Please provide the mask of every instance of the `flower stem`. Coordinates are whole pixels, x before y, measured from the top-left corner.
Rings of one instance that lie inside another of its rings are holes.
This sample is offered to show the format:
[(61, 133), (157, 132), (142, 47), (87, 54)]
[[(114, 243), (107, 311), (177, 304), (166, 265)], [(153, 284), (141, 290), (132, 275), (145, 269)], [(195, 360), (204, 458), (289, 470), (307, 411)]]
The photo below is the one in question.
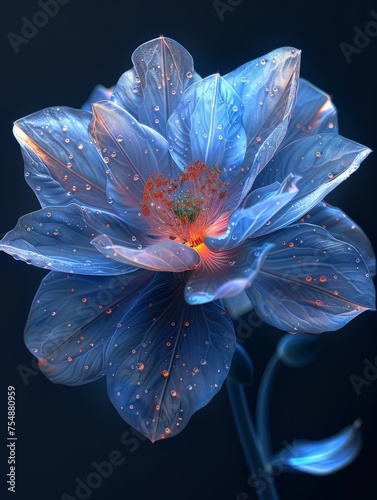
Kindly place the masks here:
[(272, 388), (274, 378), (280, 364), (279, 356), (275, 353), (271, 358), (267, 365), (262, 377), (259, 387), (256, 406), (256, 427), (261, 440), (261, 444), (267, 456), (268, 460), (272, 457), (272, 454), (270, 438), (270, 399)]
[(263, 481), (264, 487), (258, 487), (256, 491), (260, 500), (278, 500), (278, 496), (275, 485), (273, 475), (271, 474), (270, 467), (252, 421), (243, 385), (228, 378), (226, 382), (233, 415), (242, 450), (252, 479), (258, 480), (258, 486)]

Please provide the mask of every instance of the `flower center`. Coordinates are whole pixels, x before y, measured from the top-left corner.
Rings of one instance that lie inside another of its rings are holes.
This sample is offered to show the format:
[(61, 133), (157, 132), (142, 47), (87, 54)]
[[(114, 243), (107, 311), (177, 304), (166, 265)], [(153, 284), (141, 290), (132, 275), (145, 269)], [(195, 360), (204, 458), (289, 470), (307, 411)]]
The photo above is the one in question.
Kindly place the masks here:
[(192, 165), (189, 165), (184, 172), (180, 172), (175, 179), (165, 178), (160, 174), (153, 173), (148, 177), (144, 189), (142, 207), (142, 214), (153, 219), (153, 225), (156, 225), (159, 231), (167, 235), (170, 239), (177, 240), (194, 248), (201, 245), (209, 230), (221, 230), (224, 225), (224, 217), (223, 210), (226, 198), (226, 183), (220, 179), (220, 170), (214, 165), (211, 169), (204, 163), (196, 162)]

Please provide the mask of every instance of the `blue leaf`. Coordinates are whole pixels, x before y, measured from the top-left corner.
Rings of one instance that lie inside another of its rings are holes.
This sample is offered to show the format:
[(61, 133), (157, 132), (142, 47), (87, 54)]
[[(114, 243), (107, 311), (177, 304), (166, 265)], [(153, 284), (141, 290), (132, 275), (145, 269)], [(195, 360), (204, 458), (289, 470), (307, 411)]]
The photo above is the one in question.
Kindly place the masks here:
[(283, 465), (291, 472), (303, 472), (315, 475), (325, 475), (330, 474), (345, 467), (355, 459), (361, 450), (362, 438), (360, 428), (361, 422), (357, 419), (352, 425), (345, 428), (337, 434), (328, 438), (319, 441), (299, 440), (292, 443), (284, 450), (279, 453), (271, 460), (271, 464), (277, 463)]
[(359, 165), (372, 150), (336, 134), (320, 134), (293, 142), (278, 152), (256, 179), (253, 189), (271, 184), (276, 181), (281, 182), (290, 174), (301, 177), (297, 183), (298, 192), (291, 202), (287, 204), (271, 218), (265, 226), (254, 233), (254, 236), (264, 235), (281, 228), (297, 220), (321, 200), (336, 187), (358, 169)]
[(247, 137), (247, 150), (243, 166), (250, 174), (245, 184), (241, 199), (245, 196), (250, 189), (255, 178), (275, 153), (286, 133), (290, 118), (295, 105), (298, 85), (300, 61), (300, 51), (291, 47), (284, 47), (275, 50), (260, 58), (253, 60), (224, 76), (240, 97), (244, 106), (243, 121)]
[(51, 272), (43, 280), (33, 302), (25, 330), (25, 343), (32, 354), (38, 358), (41, 371), (53, 382), (69, 385), (78, 385), (87, 383), (97, 379), (105, 374), (106, 370), (104, 362), (104, 347), (113, 334), (119, 321), (138, 299), (140, 292), (153, 277), (153, 272), (137, 271), (132, 274), (108, 277), (77, 276)]
[(330, 96), (304, 79), (300, 78), (297, 100), (288, 128), (287, 132), (280, 146), (281, 149), (288, 144), (296, 140), (306, 137), (322, 133), (338, 133), (338, 126), (337, 111), (331, 100)]
[(192, 57), (180, 44), (169, 38), (160, 37), (143, 44), (135, 50), (132, 56), (134, 67), (122, 75), (114, 89), (112, 100), (129, 112), (140, 122), (152, 128), (165, 137), (167, 120), (176, 107), (184, 91), (192, 84), (201, 79), (194, 69)]
[(327, 230), (335, 238), (349, 243), (357, 249), (362, 255), (368, 266), (371, 275), (374, 276), (376, 273), (376, 258), (370, 240), (361, 228), (349, 217), (340, 209), (332, 206), (324, 202), (320, 202), (301, 218), (299, 222), (307, 222), (311, 224), (320, 226)]
[(153, 441), (175, 435), (185, 427), (193, 413), (208, 403), (219, 390), (228, 373), (235, 346), (235, 337), (233, 324), (218, 302), (211, 303), (204, 306), (188, 306), (184, 300), (183, 294), (184, 284), (182, 279), (171, 273), (159, 273), (143, 293), (135, 307), (122, 319), (115, 335), (108, 346), (106, 355), (107, 363), (108, 390), (110, 398), (123, 419)]
[(14, 134), (21, 146), (25, 164), (25, 178), (39, 199), (42, 207), (59, 205), (64, 206), (74, 202), (84, 205), (113, 211), (106, 198), (106, 170), (105, 165), (89, 138), (87, 130), (91, 117), (90, 113), (65, 107), (48, 108), (28, 116), (15, 122)]
[(106, 163), (109, 173), (107, 181), (107, 192), (108, 200), (122, 217), (127, 219), (127, 223), (137, 228), (150, 228), (149, 219), (142, 216), (141, 211), (145, 182), (152, 173), (161, 173), (166, 177), (172, 173), (169, 163), (168, 146), (167, 141), (153, 130), (140, 124), (126, 111), (111, 101), (103, 101), (93, 105), (93, 118), (89, 127), (90, 133)]
[(375, 290), (367, 265), (359, 252), (348, 244), (335, 239), (323, 228), (307, 224), (298, 224), (276, 232), (258, 241), (260, 245), (264, 241), (275, 244), (275, 248), (270, 251), (252, 285), (246, 291), (258, 315), (266, 322), (276, 327), (290, 332), (317, 333), (339, 329), (359, 314), (368, 309), (375, 309)]
[(51, 207), (40, 210), (21, 217), (16, 228), (7, 233), (0, 243), (0, 249), (18, 259), (23, 260), (30, 264), (47, 269), (64, 272), (83, 274), (103, 274), (107, 275), (122, 274), (135, 271), (135, 267), (128, 266), (105, 257), (90, 243), (95, 237), (105, 233), (111, 237), (121, 240), (131, 248), (136, 248), (141, 244), (148, 244), (151, 240), (144, 236), (141, 232), (127, 226), (113, 214), (91, 210), (73, 204), (66, 207)]

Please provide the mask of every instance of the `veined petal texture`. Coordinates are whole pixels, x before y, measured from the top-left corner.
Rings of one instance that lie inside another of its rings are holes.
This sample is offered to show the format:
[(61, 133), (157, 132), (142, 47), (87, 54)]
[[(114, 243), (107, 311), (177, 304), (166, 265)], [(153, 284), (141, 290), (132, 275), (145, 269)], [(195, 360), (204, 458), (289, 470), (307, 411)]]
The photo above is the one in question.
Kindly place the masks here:
[(91, 116), (89, 112), (65, 107), (48, 108), (28, 116), (15, 122), (14, 134), (21, 146), (25, 164), (25, 178), (37, 196), (42, 207), (51, 206), (64, 206), (72, 203), (76, 203), (112, 211), (111, 207), (106, 198), (106, 166), (92, 143), (87, 131)]
[(123, 419), (153, 441), (175, 435), (186, 426), (192, 414), (206, 404), (220, 389), (228, 373), (236, 343), (233, 324), (223, 309), (220, 302), (214, 302), (199, 307), (188, 305), (183, 298), (184, 281), (180, 282), (173, 273), (158, 273), (153, 281), (144, 291), (135, 307), (122, 319), (115, 335), (107, 346), (106, 359), (109, 397)]
[(148, 218), (142, 217), (141, 208), (145, 183), (149, 176), (154, 173), (160, 173), (167, 177), (172, 173), (169, 162), (168, 147), (167, 140), (150, 128), (138, 123), (133, 116), (116, 104), (108, 100), (93, 104), (93, 118), (89, 128), (92, 137), (108, 169), (108, 173), (106, 193), (108, 201), (122, 217), (131, 225), (137, 228), (149, 228)]
[(360, 313), (368, 309), (375, 309), (375, 289), (366, 264), (361, 254), (351, 245), (335, 239), (323, 228), (309, 224), (297, 224), (268, 235), (267, 241), (276, 245), (268, 254), (252, 285), (246, 291), (258, 315), (266, 322), (281, 329), (294, 333), (318, 333), (339, 329)]
[(190, 54), (180, 44), (169, 38), (160, 37), (143, 44), (135, 50), (132, 56), (133, 68), (122, 75), (114, 89), (112, 100), (128, 111), (140, 122), (154, 129), (165, 137), (167, 120), (176, 107), (184, 91), (195, 82), (200, 80), (200, 76), (195, 72), (193, 60)]
[(283, 47), (273, 51), (262, 57), (248, 62), (224, 77), (239, 95), (244, 105), (243, 121), (247, 137), (247, 150), (243, 167), (249, 171), (249, 176), (244, 185), (242, 198), (248, 193), (256, 176), (264, 167), (274, 154), (285, 136), (296, 101), (298, 85), (300, 62), (300, 51), (291, 47)]
[(297, 99), (286, 134), (280, 146), (281, 149), (288, 144), (302, 138), (322, 133), (338, 133), (338, 126), (337, 111), (329, 95), (324, 92), (304, 79), (300, 77)]
[(81, 385), (97, 379), (106, 373), (104, 358), (104, 347), (114, 333), (118, 323), (125, 314), (137, 301), (143, 288), (153, 277), (153, 273), (139, 270), (129, 275), (107, 276), (81, 276), (52, 272), (47, 275), (42, 282), (32, 304), (25, 330), (25, 342), (31, 353), (39, 359), (38, 364), (41, 370), (52, 382), (68, 385)]
[(262, 236), (296, 221), (326, 196), (331, 191), (358, 169), (359, 165), (371, 151), (369, 148), (336, 134), (320, 134), (314, 136), (295, 141), (278, 152), (256, 179), (253, 189), (268, 185), (276, 181), (281, 182), (289, 175), (293, 175), (301, 177), (296, 184), (298, 189), (296, 196), (271, 218), (264, 227), (255, 232), (253, 236)]
[(109, 275), (133, 272), (136, 268), (105, 257), (91, 243), (94, 238), (104, 233), (112, 237), (120, 239), (131, 248), (151, 242), (143, 233), (127, 226), (118, 218), (112, 214), (93, 210), (73, 204), (66, 207), (48, 207), (21, 217), (16, 228), (7, 233), (0, 243), (0, 249), (16, 258), (36, 266), (57, 271), (82, 274), (102, 274)]

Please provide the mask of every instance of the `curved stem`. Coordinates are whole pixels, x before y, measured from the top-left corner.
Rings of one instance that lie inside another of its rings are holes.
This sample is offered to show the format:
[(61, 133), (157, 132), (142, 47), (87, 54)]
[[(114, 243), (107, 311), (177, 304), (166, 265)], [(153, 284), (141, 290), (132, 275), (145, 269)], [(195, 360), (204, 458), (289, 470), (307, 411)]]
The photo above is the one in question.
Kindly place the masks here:
[(272, 453), (270, 437), (270, 403), (272, 388), (272, 384), (279, 366), (279, 356), (275, 353), (271, 358), (267, 365), (262, 377), (259, 388), (258, 393), (256, 407), (256, 427), (261, 440), (261, 444), (267, 456), (268, 460), (272, 457)]
[[(252, 421), (245, 393), (244, 387), (240, 384), (232, 381), (228, 378), (226, 382), (230, 401), (234, 419), (241, 446), (251, 475), (252, 483), (258, 484), (256, 491), (260, 500), (278, 500), (278, 496), (275, 485), (273, 476), (271, 473), (270, 467)], [(263, 483), (263, 487), (259, 486)]]

